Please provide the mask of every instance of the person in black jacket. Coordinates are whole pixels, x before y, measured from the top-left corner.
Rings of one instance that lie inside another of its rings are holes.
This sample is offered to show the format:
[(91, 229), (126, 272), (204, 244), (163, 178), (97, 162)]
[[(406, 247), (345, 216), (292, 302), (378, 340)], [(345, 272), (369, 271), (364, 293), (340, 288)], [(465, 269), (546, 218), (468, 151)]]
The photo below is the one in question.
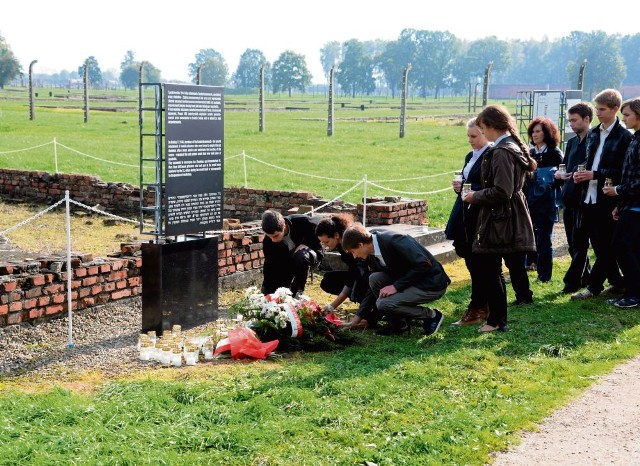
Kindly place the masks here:
[(575, 237), (573, 233), (580, 197), (580, 190), (576, 188), (572, 175), (580, 164), (586, 164), (587, 159), (586, 152), (587, 137), (593, 118), (593, 106), (587, 102), (579, 102), (568, 109), (568, 119), (570, 127), (575, 134), (567, 143), (563, 162), (566, 168), (564, 173), (556, 171), (556, 178), (562, 184), (561, 197), (563, 208), (563, 220), (571, 262), (563, 279), (564, 283), (563, 293), (574, 293), (588, 284), (591, 268), (588, 255), (589, 241), (586, 236)]
[(262, 214), (262, 228), (265, 233), (263, 241), (263, 249), (264, 259), (262, 293), (269, 294), (274, 292), (281, 287), (289, 288), (294, 296), (304, 291), (310, 268), (315, 268), (321, 261), (323, 257), (322, 247), (318, 238), (315, 234), (316, 226), (322, 217), (312, 217), (302, 214), (295, 214), (284, 217), (278, 211), (268, 210)]
[(612, 246), (623, 274), (625, 291), (622, 298), (610, 300), (618, 308), (636, 308), (640, 306), (640, 240), (640, 176), (640, 97), (624, 101), (621, 108), (625, 125), (635, 131), (633, 138), (627, 148), (623, 165), (621, 181), (618, 185), (603, 187), (603, 193), (616, 200), (617, 204), (612, 213), (613, 218), (616, 222)]
[(552, 241), (553, 229), (558, 217), (558, 208), (557, 203), (560, 192), (559, 182), (556, 182), (554, 175), (557, 168), (563, 161), (563, 154), (558, 145), (560, 141), (560, 134), (557, 127), (551, 119), (544, 117), (536, 117), (530, 122), (527, 132), (530, 141), (533, 145), (530, 151), (530, 155), (538, 164), (532, 178), (528, 179), (525, 187), (530, 214), (534, 228), (536, 244), (536, 251), (526, 255), (527, 266), (534, 265), (538, 275), (538, 281), (547, 282), (551, 280), (553, 267), (553, 254)]
[(604, 288), (604, 281), (608, 280), (610, 287), (606, 290), (611, 293), (619, 293), (623, 291), (623, 282), (611, 244), (615, 224), (611, 214), (616, 204), (612, 197), (603, 195), (602, 190), (607, 179), (614, 185), (620, 184), (622, 168), (626, 150), (632, 138), (631, 134), (622, 124), (616, 115), (622, 103), (621, 93), (613, 89), (605, 89), (594, 98), (596, 111), (600, 124), (589, 131), (587, 138), (587, 161), (585, 170), (573, 172), (573, 180), (581, 188), (581, 201), (579, 205), (579, 215), (574, 234), (589, 238), (596, 257), (587, 288), (572, 295), (573, 300), (589, 299), (600, 294)]
[(409, 330), (409, 321), (413, 319), (422, 320), (424, 335), (434, 334), (441, 326), (444, 316), (439, 310), (421, 306), (443, 296), (451, 281), (440, 263), (412, 236), (391, 231), (367, 231), (361, 223), (353, 223), (343, 234), (342, 245), (345, 251), (351, 252), (354, 257), (365, 260), (371, 260), (372, 272), (369, 280), (370, 288), (376, 300), (376, 306), (380, 315), (385, 315), (388, 325), (376, 332), (380, 335), (400, 334)]
[(342, 236), (344, 232), (354, 221), (353, 216), (346, 214), (332, 214), (321, 219), (316, 228), (316, 235), (325, 249), (338, 252), (342, 261), (346, 266), (348, 270), (332, 270), (325, 272), (320, 283), (320, 289), (337, 297), (324, 308), (331, 311), (337, 308), (347, 299), (360, 304), (358, 310), (349, 322), (341, 328), (345, 329), (349, 328), (353, 329), (373, 327), (377, 324), (376, 318), (375, 303), (369, 288), (369, 278), (370, 272), (367, 262), (356, 258), (342, 248)]

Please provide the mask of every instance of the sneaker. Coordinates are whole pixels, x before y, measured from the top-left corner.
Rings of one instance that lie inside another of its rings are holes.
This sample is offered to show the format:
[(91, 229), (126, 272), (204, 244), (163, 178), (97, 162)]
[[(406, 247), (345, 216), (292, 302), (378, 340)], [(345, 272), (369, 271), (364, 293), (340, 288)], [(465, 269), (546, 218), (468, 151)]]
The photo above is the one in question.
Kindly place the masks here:
[(620, 295), (624, 293), (625, 289), (622, 287), (611, 285), (603, 291), (603, 293), (612, 295), (615, 294)]
[(640, 306), (640, 298), (636, 297), (631, 297), (629, 298), (622, 298), (616, 301), (614, 305), (619, 308), (635, 308)]
[(618, 298), (613, 298), (607, 299), (607, 303), (613, 305), (614, 305), (622, 298), (616, 297)]
[(430, 335), (436, 333), (440, 327), (444, 319), (443, 315), (438, 309), (433, 309), (436, 315), (432, 318), (428, 318), (423, 320), (423, 335)]
[(571, 300), (584, 300), (592, 298), (596, 296), (587, 288), (583, 290), (575, 293), (571, 295)]

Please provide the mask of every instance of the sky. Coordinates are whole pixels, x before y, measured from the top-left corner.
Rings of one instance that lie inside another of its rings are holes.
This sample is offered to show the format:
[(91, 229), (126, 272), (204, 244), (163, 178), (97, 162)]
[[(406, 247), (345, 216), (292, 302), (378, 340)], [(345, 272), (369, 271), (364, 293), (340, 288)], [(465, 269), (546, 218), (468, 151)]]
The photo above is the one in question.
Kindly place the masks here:
[[(189, 81), (188, 67), (201, 49), (215, 49), (225, 58), (231, 75), (236, 69), (241, 54), (248, 48), (261, 50), (272, 64), (285, 49), (304, 55), (315, 84), (325, 82), (320, 61), (320, 49), (329, 41), (366, 40), (395, 40), (404, 28), (449, 31), (461, 39), (473, 40), (493, 35), (501, 39), (556, 39), (576, 30), (587, 32), (602, 30), (609, 34), (638, 34), (637, 18), (640, 8), (634, 3), (619, 3), (612, 9), (599, 10), (596, 5), (592, 11), (583, 3), (552, 0), (539, 0), (533, 3), (498, 0), (449, 2), (421, 0), (388, 1), (372, 0), (328, 0), (313, 2), (302, 0), (167, 1), (109, 0), (99, 2), (71, 0), (10, 0), (0, 7), (0, 33), (26, 72), (34, 59), (34, 73), (48, 73), (77, 70), (90, 55), (95, 57), (102, 71), (113, 70), (118, 74), (127, 50), (134, 51), (136, 61), (148, 61), (160, 70), (164, 82)], [(582, 5), (577, 14), (575, 5)]]

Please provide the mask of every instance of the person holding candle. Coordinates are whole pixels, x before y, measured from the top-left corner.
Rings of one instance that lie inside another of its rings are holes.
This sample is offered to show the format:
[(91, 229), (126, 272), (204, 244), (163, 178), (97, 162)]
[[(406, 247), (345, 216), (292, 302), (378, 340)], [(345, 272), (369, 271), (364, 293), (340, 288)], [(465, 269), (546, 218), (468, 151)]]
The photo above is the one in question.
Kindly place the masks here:
[(520, 138), (513, 118), (505, 107), (497, 105), (489, 105), (476, 118), (476, 123), (489, 141), (493, 141), (495, 145), (483, 154), (481, 169), (482, 189), (470, 191), (462, 196), (462, 201), (480, 207), (476, 234), (472, 247), (473, 252), (482, 256), (483, 270), (481, 285), (486, 293), (490, 311), (486, 324), (479, 328), (479, 332), (505, 331), (507, 327), (507, 303), (505, 282), (502, 272), (502, 257), (516, 257), (523, 265), (525, 252), (535, 251), (535, 241), (533, 228), (523, 188), (526, 175), (536, 169), (536, 162), (531, 158), (528, 147)]
[(577, 237), (573, 234), (576, 220), (580, 193), (573, 180), (573, 172), (577, 170), (578, 166), (586, 164), (586, 147), (587, 137), (593, 118), (593, 106), (587, 102), (579, 102), (567, 110), (569, 124), (575, 135), (567, 142), (564, 159), (565, 171), (559, 170), (556, 174), (556, 179), (562, 184), (561, 197), (563, 208), (563, 220), (571, 263), (563, 278), (564, 286), (561, 293), (575, 293), (582, 287), (588, 284), (591, 268), (588, 255), (589, 241), (584, 235)]
[(481, 281), (479, 275), (483, 273), (482, 268), (482, 262), (478, 256), (472, 252), (472, 244), (475, 236), (479, 207), (471, 204), (463, 204), (461, 196), (463, 185), (467, 185), (472, 191), (481, 189), (481, 157), (491, 146), (473, 118), (467, 122), (467, 138), (472, 150), (466, 155), (462, 172), (452, 180), (452, 186), (456, 196), (445, 231), (447, 239), (452, 240), (457, 255), (463, 259), (471, 277), (471, 294), (470, 301), (463, 316), (452, 325), (471, 325), (485, 321), (488, 316), (488, 306), (486, 297), (480, 285)]
[(640, 306), (640, 243), (638, 239), (640, 235), (640, 96), (624, 102), (621, 107), (624, 123), (627, 128), (634, 131), (633, 137), (627, 148), (623, 164), (620, 184), (613, 186), (604, 186), (603, 191), (604, 195), (610, 197), (616, 201), (616, 206), (613, 210), (612, 216), (616, 223), (612, 242), (612, 246), (623, 274), (625, 292), (621, 298), (611, 300), (616, 307), (623, 308), (636, 308)]
[(585, 170), (573, 172), (573, 180), (581, 191), (581, 201), (579, 207), (578, 219), (574, 233), (582, 242), (586, 237), (591, 243), (596, 259), (591, 272), (588, 285), (584, 290), (574, 293), (570, 299), (577, 300), (589, 299), (599, 295), (604, 289), (604, 281), (608, 280), (610, 287), (605, 291), (619, 295), (625, 288), (611, 244), (615, 224), (611, 214), (616, 204), (613, 197), (604, 195), (603, 190), (606, 178), (611, 178), (614, 185), (620, 184), (622, 167), (628, 145), (633, 137), (616, 116), (622, 104), (622, 97), (619, 91), (612, 89), (606, 89), (595, 95), (595, 112), (601, 123), (589, 131), (587, 138), (587, 160)]

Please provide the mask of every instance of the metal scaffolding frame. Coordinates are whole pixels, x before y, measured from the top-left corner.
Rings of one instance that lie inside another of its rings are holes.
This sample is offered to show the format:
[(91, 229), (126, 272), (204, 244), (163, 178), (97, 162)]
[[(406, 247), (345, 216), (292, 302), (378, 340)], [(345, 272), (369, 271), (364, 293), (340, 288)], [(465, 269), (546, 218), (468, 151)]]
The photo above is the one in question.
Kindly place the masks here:
[[(139, 83), (139, 90), (140, 164), (140, 207), (139, 211), (140, 225), (140, 232), (158, 237), (164, 236), (164, 215), (163, 196), (165, 183), (164, 176), (164, 166), (165, 160), (164, 156), (163, 105), (163, 88), (161, 83)], [(146, 202), (145, 190), (150, 188), (154, 189), (154, 199), (152, 205)], [(145, 126), (145, 114), (151, 114), (153, 124)], [(154, 175), (149, 179), (145, 179), (145, 171), (149, 172), (152, 168)], [(146, 221), (150, 216), (152, 220), (153, 228), (144, 230), (150, 226)], [(149, 143), (153, 144), (152, 154), (147, 154)], [(150, 89), (153, 98), (147, 98)], [(152, 100), (148, 107), (146, 102)]]

